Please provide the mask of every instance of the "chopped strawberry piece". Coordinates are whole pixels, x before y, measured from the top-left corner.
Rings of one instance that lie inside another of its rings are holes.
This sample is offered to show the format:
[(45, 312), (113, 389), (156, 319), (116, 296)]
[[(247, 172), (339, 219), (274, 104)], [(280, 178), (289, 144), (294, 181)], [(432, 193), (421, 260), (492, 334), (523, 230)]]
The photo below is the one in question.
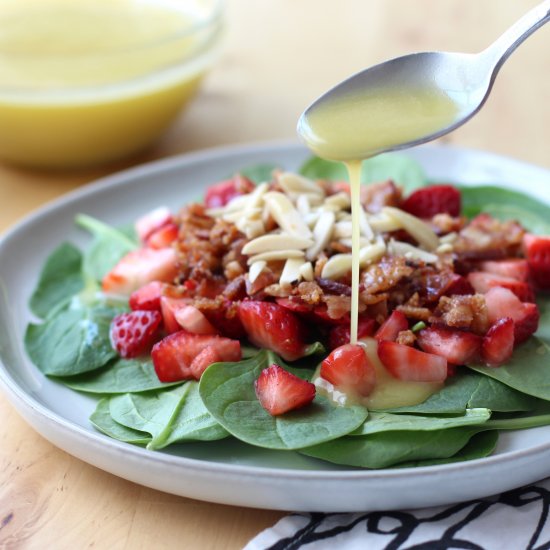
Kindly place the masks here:
[(165, 331), (170, 334), (182, 330), (182, 327), (176, 319), (176, 313), (181, 309), (189, 305), (190, 300), (187, 298), (176, 298), (168, 296), (161, 296), (160, 300), (161, 310), (163, 318)]
[[(151, 355), (156, 373), (161, 382), (171, 382), (188, 379), (199, 379), (205, 368), (209, 365), (208, 361), (216, 362), (221, 361), (239, 361), (241, 357), (241, 349), (238, 341), (218, 336), (191, 334), (182, 330), (167, 336), (153, 346)], [(212, 348), (213, 352), (203, 353), (207, 348)]]
[(160, 303), (161, 297), (165, 284), (159, 281), (153, 281), (132, 292), (129, 299), (129, 305), (132, 310), (156, 310), (160, 311), (161, 307)]
[(105, 292), (117, 294), (129, 295), (134, 291), (152, 281), (171, 282), (177, 274), (176, 258), (174, 249), (164, 249), (158, 250), (143, 248), (131, 252), (124, 256), (102, 280), (102, 287)]
[(311, 306), (300, 300), (295, 300), (288, 298), (277, 298), (276, 303), (296, 313), (311, 313)]
[(528, 262), (524, 259), (514, 258), (513, 259), (494, 261), (484, 261), (480, 263), (480, 269), (481, 271), (515, 279), (519, 281), (525, 282), (528, 280), (529, 272)]
[(468, 280), (476, 292), (484, 294), (491, 288), (496, 287), (501, 287), (506, 288), (513, 292), (522, 302), (534, 302), (534, 291), (528, 283), (510, 277), (483, 272), (472, 272), (467, 275)]
[(110, 337), (113, 348), (124, 358), (129, 358), (138, 356), (148, 352), (151, 348), (157, 339), (162, 318), (158, 311), (139, 311), (139, 310), (118, 315), (112, 319), (110, 330)]
[(456, 365), (463, 365), (475, 359), (479, 352), (481, 347), (482, 341), (481, 337), (473, 333), (446, 329), (433, 326), (419, 332), (417, 336), (418, 343), (422, 350), (428, 353), (439, 355), (443, 357), (449, 362)]
[(197, 302), (197, 306), (207, 319), (215, 328), (217, 332), (224, 336), (235, 339), (241, 339), (246, 337), (246, 333), (238, 314), (238, 304), (229, 300), (222, 301), (214, 300), (210, 301), (203, 300)]
[(398, 310), (394, 310), (390, 316), (385, 320), (376, 332), (374, 336), (378, 342), (385, 341), (395, 341), (400, 331), (408, 330), (409, 327), (407, 319), (403, 313)]
[(460, 215), (461, 207), (461, 196), (459, 190), (451, 185), (433, 185), (416, 190), (410, 194), (401, 207), (405, 211), (420, 218), (431, 218), (437, 214), (445, 213), (455, 217)]
[(475, 292), (472, 286), (464, 276), (454, 273), (453, 273), (451, 277), (447, 286), (443, 290), (442, 295), (448, 296), (459, 295), (467, 295), (474, 294)]
[[(328, 345), (329, 349), (333, 350), (350, 342), (350, 328), (349, 324), (342, 324), (331, 328), (328, 337)], [(375, 331), (376, 322), (372, 319), (364, 317), (359, 317), (358, 324), (358, 339), (373, 335)]]
[(209, 335), (217, 334), (217, 331), (202, 312), (193, 305), (184, 305), (184, 306), (175, 310), (175, 318), (180, 327), (192, 334), (211, 334)]
[(383, 341), (378, 344), (378, 355), (381, 361), (388, 371), (396, 378), (407, 381), (430, 382), (443, 382), (447, 376), (447, 359), (438, 355), (424, 352), (408, 346), (389, 341)]
[(173, 222), (173, 218), (170, 211), (167, 207), (159, 207), (149, 212), (137, 219), (134, 225), (137, 234), (141, 242), (145, 243), (151, 234), (165, 225)]
[(259, 347), (273, 350), (285, 360), (292, 361), (302, 357), (305, 351), (306, 345), (304, 337), (305, 327), (295, 314), (277, 303), (254, 301), (245, 301), (239, 305), (239, 317), (244, 327), (250, 342)]
[(179, 228), (177, 224), (173, 223), (169, 223), (151, 233), (146, 242), (147, 246), (154, 249), (168, 248), (174, 243), (178, 236)]
[(270, 415), (275, 416), (309, 405), (315, 397), (316, 389), (313, 384), (296, 376), (277, 365), (273, 363), (270, 367), (263, 369), (259, 377), (255, 382), (255, 393), (261, 405)]
[(504, 363), (510, 359), (513, 353), (514, 347), (514, 321), (509, 317), (500, 319), (490, 327), (483, 339), (482, 350), (482, 355), (483, 359), (488, 366), (498, 366)]
[(517, 345), (525, 341), (537, 330), (540, 315), (537, 305), (533, 303), (522, 303), (516, 295), (508, 289), (500, 287), (493, 287), (485, 295), (485, 299), (488, 312), (488, 319), (491, 325), (504, 318), (510, 317), (515, 322), (515, 344)]
[(550, 289), (550, 236), (538, 236), (531, 234), (525, 234), (523, 240), (523, 244), (531, 278), (537, 286), (543, 289)]
[(368, 396), (372, 391), (376, 383), (376, 374), (375, 369), (362, 346), (347, 344), (333, 350), (328, 357), (323, 360), (320, 370), (320, 376), (341, 390), (358, 394), (364, 396)]
[(237, 196), (249, 193), (255, 188), (254, 183), (245, 177), (237, 174), (235, 177), (229, 180), (222, 181), (216, 184), (210, 186), (207, 190), (205, 198), (205, 203), (208, 208), (220, 207), (224, 206)]

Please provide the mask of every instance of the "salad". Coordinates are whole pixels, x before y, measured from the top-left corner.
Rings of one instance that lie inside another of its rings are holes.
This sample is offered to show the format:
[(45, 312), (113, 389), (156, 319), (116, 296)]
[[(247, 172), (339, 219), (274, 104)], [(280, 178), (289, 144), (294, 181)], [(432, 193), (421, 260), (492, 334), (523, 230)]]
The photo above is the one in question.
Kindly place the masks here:
[(406, 156), (391, 154), (364, 161), (363, 177), (374, 182), (362, 188), (359, 344), (350, 344), (350, 312), (351, 226), (349, 188), (337, 164), (312, 157), (297, 174), (272, 166), (254, 166), (208, 188), (204, 197), (174, 213), (165, 207), (154, 208), (127, 227), (115, 228), (82, 214), (75, 221), (94, 236), (85, 251), (63, 242), (48, 258), (29, 304), (38, 321), (28, 326), (24, 342), (31, 360), (45, 374), (75, 390), (99, 397), (90, 421), (100, 431), (119, 440), (156, 449), (187, 441), (209, 441), (215, 454), (216, 441), (231, 436), (254, 446), (295, 451), (334, 463), (367, 468), (401, 467), (443, 463), (486, 456), (494, 450), (500, 430), (535, 427), (550, 424), (549, 300), (545, 292), (550, 286), (550, 208), (523, 194), (488, 186), (472, 187), (427, 182), (421, 168)]

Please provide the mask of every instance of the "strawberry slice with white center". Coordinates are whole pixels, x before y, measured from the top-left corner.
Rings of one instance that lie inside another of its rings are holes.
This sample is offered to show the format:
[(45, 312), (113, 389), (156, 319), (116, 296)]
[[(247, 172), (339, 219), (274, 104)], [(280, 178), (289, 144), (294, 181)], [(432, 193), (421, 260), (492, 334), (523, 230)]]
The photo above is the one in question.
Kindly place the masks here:
[(152, 232), (146, 241), (146, 245), (151, 248), (156, 249), (169, 248), (176, 240), (179, 233), (179, 228), (177, 224), (173, 223), (167, 223), (167, 224)]
[(529, 268), (530, 275), (536, 285), (542, 289), (550, 289), (550, 236), (539, 236), (531, 234), (526, 234), (523, 239), (523, 244)]
[(165, 225), (173, 222), (173, 218), (171, 212), (167, 207), (163, 206), (155, 209), (149, 212), (137, 219), (134, 225), (137, 234), (141, 242), (145, 243), (151, 234)]
[(476, 358), (480, 350), (482, 342), (482, 338), (476, 334), (455, 330), (451, 330), (433, 326), (418, 332), (417, 339), (419, 345), (425, 352), (438, 355), (444, 357), (447, 361), (456, 365), (464, 365)]
[(447, 361), (444, 357), (431, 353), (427, 353), (405, 345), (389, 341), (383, 341), (378, 344), (378, 355), (382, 363), (389, 372), (396, 378), (407, 381), (428, 382), (443, 382), (447, 377)]
[[(350, 342), (350, 328), (349, 323), (347, 324), (337, 325), (330, 330), (328, 337), (328, 345), (329, 349), (333, 350)], [(375, 330), (376, 322), (372, 319), (364, 317), (359, 317), (358, 322), (358, 339), (373, 335)]]
[(165, 331), (170, 334), (182, 330), (181, 326), (176, 319), (176, 315), (179, 310), (189, 305), (190, 299), (188, 298), (176, 298), (163, 295), (160, 299), (161, 312), (163, 317)]
[(347, 393), (354, 393), (364, 396), (368, 396), (372, 391), (376, 383), (376, 373), (375, 368), (368, 357), (363, 347), (359, 345), (346, 344), (333, 350), (328, 357), (323, 360), (320, 370), (320, 376), (339, 389)]
[(219, 336), (191, 334), (182, 330), (166, 337), (154, 345), (151, 354), (156, 374), (161, 382), (171, 382), (188, 379), (200, 379), (201, 374), (211, 363), (221, 361), (235, 362), (241, 360), (241, 349), (239, 341), (233, 340)]
[(132, 310), (155, 310), (160, 311), (161, 307), (160, 302), (165, 285), (166, 284), (159, 281), (153, 281), (132, 292), (129, 299), (129, 305)]
[(407, 319), (403, 313), (398, 310), (394, 310), (390, 316), (385, 320), (376, 332), (374, 336), (379, 342), (384, 341), (395, 341), (399, 333), (399, 332), (407, 330), (409, 328)]
[(142, 248), (126, 254), (102, 280), (102, 287), (105, 292), (124, 295), (128, 295), (148, 283), (153, 281), (170, 282), (177, 276), (176, 255), (174, 249), (165, 249), (157, 250), (146, 248)]
[(460, 215), (461, 205), (461, 196), (459, 190), (451, 185), (432, 185), (417, 190), (410, 194), (401, 207), (405, 211), (419, 218), (431, 218), (437, 214), (445, 213), (455, 217)]
[(481, 271), (515, 279), (523, 282), (527, 282), (529, 275), (529, 268), (528, 263), (525, 259), (513, 258), (512, 259), (496, 261), (484, 261), (480, 263), (480, 269)]
[(244, 176), (236, 175), (234, 178), (220, 182), (210, 186), (207, 190), (205, 198), (205, 205), (209, 208), (223, 207), (234, 198), (241, 195), (249, 193), (254, 190), (255, 186), (254, 183)]
[(532, 288), (527, 282), (521, 281), (511, 277), (478, 271), (469, 273), (467, 277), (470, 283), (476, 292), (484, 294), (494, 287), (501, 287), (506, 288), (513, 292), (522, 302), (534, 302), (534, 293)]
[(263, 369), (259, 377), (255, 382), (255, 389), (256, 395), (261, 405), (270, 415), (274, 416), (281, 415), (287, 412), (307, 406), (313, 401), (316, 391), (315, 385), (296, 376), (277, 365), (273, 363), (270, 367)]
[(209, 335), (217, 334), (217, 331), (202, 312), (194, 306), (190, 305), (185, 305), (176, 311), (175, 312), (175, 318), (180, 327), (192, 334), (200, 334)]
[(514, 348), (514, 321), (509, 317), (500, 319), (492, 325), (484, 337), (482, 347), (482, 355), (483, 359), (488, 366), (496, 367), (508, 361), (512, 356)]
[(305, 327), (295, 314), (286, 308), (276, 303), (256, 301), (244, 301), (239, 306), (239, 316), (250, 342), (258, 347), (272, 350), (288, 361), (293, 361), (303, 356), (307, 346), (304, 339)]
[(520, 344), (528, 339), (537, 330), (540, 314), (537, 305), (533, 303), (522, 303), (516, 295), (508, 289), (500, 287), (493, 287), (485, 295), (485, 299), (488, 312), (488, 319), (491, 325), (504, 318), (510, 317), (514, 322), (515, 345)]
[(113, 348), (118, 352), (121, 357), (126, 358), (136, 357), (149, 351), (158, 338), (159, 330), (162, 319), (162, 317), (158, 311), (134, 311), (121, 314), (113, 318), (110, 328), (110, 337)]

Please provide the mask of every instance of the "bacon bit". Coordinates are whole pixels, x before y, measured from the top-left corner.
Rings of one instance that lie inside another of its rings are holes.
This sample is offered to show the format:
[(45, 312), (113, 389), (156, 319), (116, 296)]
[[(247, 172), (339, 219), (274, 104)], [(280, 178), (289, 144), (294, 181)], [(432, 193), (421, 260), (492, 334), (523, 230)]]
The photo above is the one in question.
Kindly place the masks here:
[(246, 296), (246, 283), (244, 275), (240, 275), (232, 280), (231, 280), (224, 290), (222, 294), (230, 300), (235, 301), (244, 299)]
[(420, 321), (427, 321), (431, 318), (432, 314), (428, 308), (423, 307), (419, 307), (404, 305), (399, 305), (396, 309), (400, 311), (408, 318)]
[(406, 259), (402, 257), (392, 257), (384, 256), (378, 264), (370, 266), (363, 275), (362, 282), (366, 293), (373, 294), (388, 290), (396, 286), (403, 278), (408, 277), (413, 273), (414, 269), (406, 264)]
[(284, 287), (277, 283), (264, 287), (263, 291), (266, 295), (278, 298), (284, 298), (288, 296), (288, 289)]
[(346, 296), (351, 296), (351, 286), (335, 281), (329, 279), (317, 278), (316, 281), (323, 291), (327, 293), (332, 294)]
[(314, 275), (316, 278), (320, 278), (324, 267), (328, 260), (328, 258), (324, 252), (321, 252), (315, 264), (314, 271)]
[(323, 300), (327, 306), (327, 312), (328, 316), (332, 319), (339, 319), (351, 311), (351, 300), (350, 296), (346, 296), (324, 295)]
[(442, 296), (434, 313), (429, 322), (437, 324), (444, 324), (450, 327), (469, 330), (477, 334), (485, 334), (489, 327), (488, 312), (484, 296), (476, 293), (475, 295), (457, 295), (449, 297)]
[(300, 298), (304, 303), (311, 305), (316, 305), (320, 304), (323, 297), (323, 291), (321, 287), (315, 282), (301, 282), (298, 286), (295, 292)]
[(254, 281), (252, 284), (247, 278), (246, 280), (246, 291), (249, 296), (252, 296), (261, 291), (265, 288), (277, 281), (278, 279), (271, 269), (266, 267), (262, 271)]
[(413, 346), (416, 341), (417, 338), (415, 334), (410, 330), (405, 330), (399, 332), (396, 339), (396, 342), (403, 345)]
[(440, 214), (436, 214), (430, 221), (430, 223), (437, 234), (440, 235), (448, 234), (454, 232), (458, 232), (463, 229), (468, 219), (464, 217), (453, 217), (446, 213), (442, 213)]
[(383, 182), (368, 185), (361, 188), (361, 202), (367, 211), (371, 213), (378, 213), (383, 207), (390, 206), (398, 207), (402, 200), (402, 194), (400, 188), (399, 189), (391, 179)]
[(224, 275), (230, 282), (240, 276), (244, 275), (245, 271), (243, 267), (240, 263), (234, 260), (226, 264), (224, 271)]

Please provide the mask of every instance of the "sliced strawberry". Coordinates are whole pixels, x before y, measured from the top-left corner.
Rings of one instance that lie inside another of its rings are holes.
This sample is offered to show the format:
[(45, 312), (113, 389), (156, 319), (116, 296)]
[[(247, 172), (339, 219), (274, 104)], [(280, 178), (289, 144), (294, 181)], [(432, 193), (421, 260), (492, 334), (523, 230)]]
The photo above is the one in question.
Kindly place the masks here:
[(224, 336), (235, 339), (242, 339), (246, 337), (246, 332), (239, 317), (238, 310), (238, 304), (229, 300), (220, 301), (218, 300), (212, 300), (208, 301), (204, 299), (197, 303), (197, 306), (210, 323), (214, 326), (217, 332)]
[[(241, 360), (241, 349), (238, 341), (218, 336), (191, 334), (183, 330), (169, 335), (153, 346), (151, 355), (156, 373), (161, 382), (170, 382), (188, 379), (199, 379), (204, 369), (208, 366), (207, 362), (228, 361), (232, 362)], [(212, 348), (213, 352), (203, 353), (207, 348)]]
[(168, 223), (150, 234), (146, 241), (147, 246), (154, 249), (168, 248), (176, 241), (179, 231), (179, 226), (174, 223)]
[(176, 313), (181, 309), (189, 305), (190, 300), (187, 298), (176, 298), (168, 296), (161, 296), (160, 301), (162, 317), (163, 317), (165, 331), (170, 334), (182, 330), (182, 326), (178, 322), (176, 318)]
[(389, 341), (383, 341), (378, 344), (378, 355), (381, 361), (386, 368), (394, 377), (402, 380), (424, 382), (443, 382), (447, 376), (447, 361), (444, 357), (434, 354), (424, 352), (408, 346)]
[(345, 392), (357, 393), (363, 396), (368, 396), (372, 391), (376, 383), (376, 374), (375, 369), (362, 346), (358, 345), (345, 344), (333, 350), (328, 357), (323, 360), (320, 370), (320, 376), (338, 388)]
[(313, 384), (296, 376), (277, 365), (273, 363), (270, 367), (263, 369), (259, 377), (255, 382), (255, 393), (261, 405), (270, 415), (275, 416), (309, 405), (315, 397), (316, 389)]
[(466, 364), (476, 358), (481, 348), (482, 338), (474, 333), (446, 329), (433, 326), (418, 332), (417, 339), (418, 343), (422, 350), (428, 353), (435, 354), (443, 357), (449, 362), (456, 365), (461, 365)]
[(513, 258), (507, 260), (489, 261), (491, 260), (480, 262), (480, 269), (481, 271), (515, 279), (524, 282), (528, 281), (529, 271), (528, 263), (525, 259)]
[(513, 292), (522, 302), (534, 302), (534, 291), (528, 283), (510, 277), (483, 272), (470, 272), (467, 277), (470, 283), (476, 292), (484, 294), (491, 288), (496, 287), (501, 287), (506, 288)]
[(538, 236), (531, 234), (525, 234), (523, 240), (523, 244), (531, 278), (537, 286), (543, 289), (550, 289), (550, 236)]
[(516, 295), (508, 289), (500, 287), (493, 287), (485, 295), (485, 299), (488, 312), (488, 319), (491, 325), (504, 318), (510, 317), (515, 322), (515, 344), (517, 345), (525, 341), (537, 330), (540, 314), (537, 306), (533, 303), (522, 303)]
[(409, 327), (407, 319), (403, 313), (398, 310), (394, 310), (390, 316), (385, 320), (376, 332), (374, 336), (378, 342), (385, 341), (395, 341), (400, 331), (408, 330)]
[(137, 219), (134, 225), (137, 234), (141, 242), (145, 243), (151, 234), (165, 225), (173, 222), (173, 218), (169, 209), (163, 206), (155, 209), (149, 212)]
[(148, 352), (151, 348), (157, 339), (162, 318), (161, 314), (157, 311), (139, 311), (139, 310), (118, 315), (112, 319), (110, 330), (110, 337), (113, 348), (124, 358), (129, 358), (138, 356)]
[(510, 359), (513, 353), (514, 347), (514, 321), (509, 317), (500, 319), (490, 327), (483, 339), (482, 350), (482, 355), (483, 359), (488, 366), (498, 366), (504, 363)]
[(132, 292), (129, 299), (129, 305), (132, 310), (156, 310), (160, 311), (161, 307), (160, 303), (161, 297), (165, 284), (159, 281), (153, 281)]
[(465, 295), (474, 294), (475, 292), (472, 286), (464, 276), (454, 273), (451, 278), (448, 285), (447, 285), (442, 294), (446, 296), (461, 295)]
[(205, 203), (208, 208), (212, 208), (225, 206), (230, 201), (237, 196), (249, 193), (255, 188), (254, 183), (245, 177), (237, 174), (235, 177), (229, 180), (222, 181), (216, 184), (210, 186), (207, 190), (205, 198)]
[[(328, 337), (328, 345), (329, 349), (333, 350), (350, 342), (350, 328), (349, 324), (341, 324), (331, 328)], [(363, 317), (359, 317), (358, 322), (358, 339), (373, 335), (375, 331), (376, 323), (373, 319)]]
[(175, 318), (180, 327), (192, 334), (200, 334), (209, 335), (217, 334), (215, 327), (211, 324), (203, 313), (193, 305), (184, 305), (184, 306), (175, 310)]
[(254, 301), (246, 301), (239, 304), (239, 317), (244, 327), (250, 342), (259, 347), (273, 350), (285, 360), (292, 361), (302, 357), (305, 351), (306, 345), (304, 338), (305, 327), (295, 314), (277, 303)]
[(311, 312), (312, 307), (300, 300), (295, 300), (288, 298), (277, 298), (276, 303), (282, 306), (289, 310), (299, 314), (306, 314)]
[(102, 287), (105, 292), (119, 294), (128, 295), (151, 281), (171, 282), (177, 274), (175, 250), (171, 249), (156, 250), (147, 248), (143, 248), (131, 252), (124, 256), (102, 280)]
[(410, 194), (401, 207), (405, 211), (420, 218), (431, 218), (435, 215), (445, 213), (455, 217), (460, 215), (461, 207), (461, 196), (459, 190), (451, 185), (433, 185), (416, 190)]

